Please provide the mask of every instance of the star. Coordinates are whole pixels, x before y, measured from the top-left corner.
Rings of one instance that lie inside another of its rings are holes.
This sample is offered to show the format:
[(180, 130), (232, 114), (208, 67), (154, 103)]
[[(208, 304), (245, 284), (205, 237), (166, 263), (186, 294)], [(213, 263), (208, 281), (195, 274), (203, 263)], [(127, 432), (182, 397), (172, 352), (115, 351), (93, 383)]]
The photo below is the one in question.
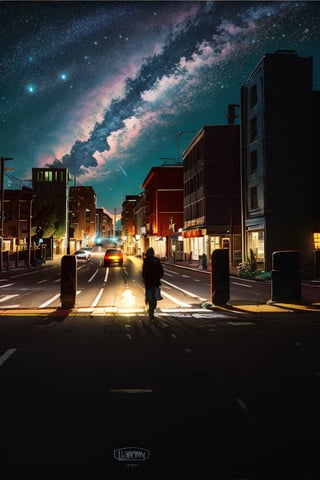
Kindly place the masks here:
[(26, 87), (27, 92), (30, 94), (34, 94), (36, 92), (36, 88), (34, 84), (28, 84)]

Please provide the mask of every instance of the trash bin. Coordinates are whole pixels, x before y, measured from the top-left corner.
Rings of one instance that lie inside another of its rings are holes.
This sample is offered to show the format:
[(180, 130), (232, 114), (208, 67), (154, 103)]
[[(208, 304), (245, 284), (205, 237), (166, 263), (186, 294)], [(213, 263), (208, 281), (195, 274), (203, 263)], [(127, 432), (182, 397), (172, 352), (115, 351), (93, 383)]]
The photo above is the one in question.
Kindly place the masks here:
[(272, 283), (271, 290), (271, 297), (272, 301), (280, 301), (284, 302), (293, 301), (301, 301), (301, 283), (300, 260), (300, 252), (293, 250), (286, 250), (284, 251), (277, 251), (272, 253), (272, 268), (271, 279)]

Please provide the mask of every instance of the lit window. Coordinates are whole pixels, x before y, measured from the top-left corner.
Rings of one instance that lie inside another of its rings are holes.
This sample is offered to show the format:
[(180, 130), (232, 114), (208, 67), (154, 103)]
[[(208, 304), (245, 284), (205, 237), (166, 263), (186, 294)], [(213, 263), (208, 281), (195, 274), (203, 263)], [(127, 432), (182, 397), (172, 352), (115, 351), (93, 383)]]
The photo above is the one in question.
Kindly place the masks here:
[(320, 233), (318, 232), (317, 232), (313, 234), (314, 238), (314, 249), (320, 249)]
[(45, 173), (45, 181), (48, 182), (52, 182), (52, 171), (47, 171), (43, 172)]

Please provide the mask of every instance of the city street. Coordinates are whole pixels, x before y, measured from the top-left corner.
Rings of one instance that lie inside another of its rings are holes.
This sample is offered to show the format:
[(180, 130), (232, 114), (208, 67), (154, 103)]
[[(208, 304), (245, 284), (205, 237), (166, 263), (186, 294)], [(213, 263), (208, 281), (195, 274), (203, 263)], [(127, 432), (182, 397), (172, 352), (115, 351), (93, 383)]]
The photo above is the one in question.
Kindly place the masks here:
[[(134, 478), (153, 479), (292, 478), (303, 479), (320, 478), (320, 467), (317, 438), (320, 426), (320, 394), (319, 303), (294, 305), (273, 305), (265, 302), (270, 292), (270, 284), (250, 282), (231, 276), (231, 302), (227, 306), (203, 308), (210, 284), (210, 274), (165, 264), (166, 273), (162, 284), (163, 300), (159, 302), (155, 321), (150, 323), (144, 309), (142, 283), (138, 278), (141, 259), (127, 260), (123, 268), (110, 268), (107, 281), (84, 288), (96, 267), (94, 258), (78, 269), (78, 290), (84, 291), (84, 301), (76, 309), (66, 310), (59, 308), (59, 302), (39, 308), (44, 299), (59, 291), (58, 268), (48, 263), (35, 274), (31, 270), (28, 277), (12, 277), (19, 272), (2, 273), (2, 299), (8, 283), (15, 282), (17, 297), (5, 301), (0, 317), (0, 348), (1, 426), (0, 477), (6, 479), (119, 479)], [(30, 304), (39, 306), (33, 309), (21, 305), (32, 297)], [(106, 268), (94, 275), (105, 280)], [(40, 299), (35, 301), (37, 284)], [(101, 289), (100, 301), (93, 305)], [(310, 291), (317, 292), (315, 284)]]

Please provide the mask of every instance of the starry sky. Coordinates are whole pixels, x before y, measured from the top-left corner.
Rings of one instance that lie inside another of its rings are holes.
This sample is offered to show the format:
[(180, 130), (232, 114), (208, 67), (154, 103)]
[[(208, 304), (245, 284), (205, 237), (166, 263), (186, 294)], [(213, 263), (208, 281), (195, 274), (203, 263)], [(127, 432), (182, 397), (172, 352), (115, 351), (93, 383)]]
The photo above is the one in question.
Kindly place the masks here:
[(1, 71), (0, 156), (14, 158), (9, 162), (14, 171), (6, 171), (5, 188), (18, 188), (22, 184), (31, 186), (32, 167), (57, 166), (68, 167), (74, 178), (74, 184), (94, 187), (97, 197), (97, 206), (120, 211), (126, 195), (139, 195), (142, 183), (153, 166), (181, 161), (181, 154), (196, 133), (205, 125), (226, 124), (228, 104), (240, 104), (240, 88), (265, 53), (273, 53), (278, 49), (296, 50), (300, 56), (313, 57), (314, 90), (320, 90), (320, 1), (265, 2), (261, 1), (113, 1), (28, 1), (0, 1), (0, 65)]

